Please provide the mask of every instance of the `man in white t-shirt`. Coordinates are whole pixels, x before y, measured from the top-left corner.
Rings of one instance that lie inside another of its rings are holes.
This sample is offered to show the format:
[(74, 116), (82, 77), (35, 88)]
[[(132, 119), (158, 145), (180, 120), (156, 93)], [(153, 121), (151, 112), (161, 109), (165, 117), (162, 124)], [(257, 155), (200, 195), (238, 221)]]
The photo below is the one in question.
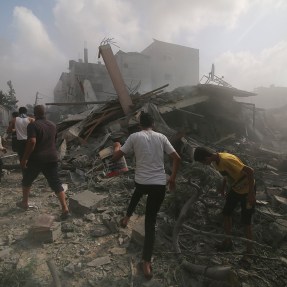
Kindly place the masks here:
[[(139, 201), (143, 195), (147, 195), (147, 199), (145, 217), (145, 237), (142, 258), (143, 259), (142, 266), (144, 274), (147, 279), (152, 279), (151, 259), (155, 237), (155, 227), (157, 214), (164, 199), (167, 182), (169, 185), (169, 189), (172, 190), (175, 188), (175, 179), (179, 167), (180, 159), (178, 154), (170, 143), (166, 136), (152, 130), (154, 122), (153, 118), (150, 114), (142, 112), (140, 118), (141, 131), (131, 134), (123, 146), (114, 153), (113, 160), (116, 161), (128, 153), (133, 152), (136, 160), (135, 177), (135, 190), (133, 194), (125, 217), (121, 219), (120, 223), (121, 227), (126, 227)], [(166, 153), (172, 158), (173, 162), (172, 172), (168, 179), (165, 172), (164, 163), (164, 153)], [(115, 146), (120, 146), (120, 143), (115, 143)]]
[(30, 117), (27, 116), (27, 108), (25, 107), (20, 107), (19, 110), (19, 114), (17, 117), (13, 118), (7, 130), (8, 132), (12, 132), (14, 128), (16, 132), (17, 142), (17, 151), (20, 162), (22, 158), (23, 157), (27, 140), (27, 128), (28, 124), (34, 121), (34, 118)]

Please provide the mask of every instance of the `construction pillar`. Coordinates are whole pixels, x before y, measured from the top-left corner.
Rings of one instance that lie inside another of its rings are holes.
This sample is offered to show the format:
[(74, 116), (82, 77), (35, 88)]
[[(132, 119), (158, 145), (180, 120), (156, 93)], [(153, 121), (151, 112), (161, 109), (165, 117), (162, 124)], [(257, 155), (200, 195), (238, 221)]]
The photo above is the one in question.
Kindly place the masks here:
[(125, 114), (126, 115), (130, 113), (131, 112), (131, 108), (133, 104), (130, 96), (128, 92), (117, 63), (115, 57), (109, 44), (105, 44), (107, 45), (103, 45), (99, 46), (99, 55), (102, 55), (104, 62), (112, 81), (114, 87), (117, 94), (119, 98), (119, 101), (123, 110)]

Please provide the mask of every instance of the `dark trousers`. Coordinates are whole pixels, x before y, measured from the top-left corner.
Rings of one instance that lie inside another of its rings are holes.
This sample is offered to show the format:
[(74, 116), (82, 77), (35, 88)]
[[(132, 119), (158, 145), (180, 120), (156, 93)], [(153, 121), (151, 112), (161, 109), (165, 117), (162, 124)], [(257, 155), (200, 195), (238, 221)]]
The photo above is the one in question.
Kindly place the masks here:
[[(26, 146), (27, 140), (17, 140), (17, 152), (20, 163), (23, 157), (25, 152), (25, 148)], [(23, 168), (22, 171), (22, 177), (24, 177), (25, 170)]]
[(143, 185), (135, 183), (136, 187), (129, 204), (127, 211), (127, 216), (131, 217), (139, 201), (143, 195), (147, 195), (146, 209), (145, 216), (145, 235), (143, 251), (142, 259), (145, 261), (150, 262), (151, 260), (155, 238), (155, 227), (157, 214), (160, 208), (165, 196), (165, 192), (166, 188), (165, 185)]
[[(241, 220), (244, 225), (250, 225), (251, 223), (253, 213), (254, 215), (255, 209), (255, 205), (253, 206), (249, 209), (246, 208), (248, 198), (248, 194), (239, 194), (232, 190), (230, 190), (227, 195), (225, 204), (223, 210), (223, 215), (226, 216), (231, 216), (235, 208), (237, 207), (238, 203), (240, 203), (241, 209)], [(255, 190), (256, 192), (256, 187)]]
[(23, 175), (22, 184), (23, 187), (27, 187), (29, 188), (37, 177), (42, 172), (45, 177), (47, 180), (50, 187), (56, 194), (62, 191), (63, 191), (62, 183), (59, 177), (58, 172), (58, 163), (56, 162), (45, 163), (30, 161), (28, 161), (27, 167), (24, 171)]
[(12, 137), (11, 135), (12, 143), (12, 151), (17, 152), (18, 151), (17, 140), (16, 132), (12, 132)]
[(27, 141), (28, 140), (17, 140), (17, 151), (20, 162), (24, 154)]

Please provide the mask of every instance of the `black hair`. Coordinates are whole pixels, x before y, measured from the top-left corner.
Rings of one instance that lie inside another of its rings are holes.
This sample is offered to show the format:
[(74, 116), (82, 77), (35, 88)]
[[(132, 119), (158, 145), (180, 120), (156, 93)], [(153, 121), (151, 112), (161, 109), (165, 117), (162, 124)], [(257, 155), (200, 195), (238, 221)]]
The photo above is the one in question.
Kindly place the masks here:
[(194, 161), (200, 162), (204, 162), (208, 156), (209, 157), (212, 156), (214, 152), (210, 148), (204, 147), (196, 147), (195, 151), (194, 149), (194, 153), (193, 155)]
[(25, 107), (20, 107), (19, 110), (19, 114), (27, 114), (27, 108)]
[(144, 128), (148, 128), (152, 127), (154, 123), (154, 119), (152, 115), (148, 113), (146, 113), (142, 111), (140, 117), (140, 125)]
[(13, 111), (15, 112), (12, 112), (12, 117), (16, 118), (19, 114), (17, 111)]

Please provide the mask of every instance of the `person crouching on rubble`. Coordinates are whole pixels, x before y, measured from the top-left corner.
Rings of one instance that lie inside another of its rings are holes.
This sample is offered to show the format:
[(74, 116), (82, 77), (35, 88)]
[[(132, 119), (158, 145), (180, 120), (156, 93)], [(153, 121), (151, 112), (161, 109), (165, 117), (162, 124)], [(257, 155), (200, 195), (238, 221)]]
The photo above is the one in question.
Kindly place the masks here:
[[(180, 157), (171, 144), (165, 135), (152, 130), (154, 123), (153, 117), (148, 113), (141, 112), (140, 121), (141, 131), (130, 135), (123, 146), (121, 147), (120, 143), (115, 143), (115, 151), (112, 160), (116, 161), (129, 152), (133, 152), (136, 160), (135, 177), (135, 189), (130, 201), (127, 211), (126, 216), (119, 221), (122, 228), (126, 227), (139, 201), (143, 195), (147, 195), (146, 209), (145, 214), (145, 234), (141, 266), (146, 279), (152, 279), (152, 273), (151, 260), (155, 237), (155, 227), (157, 214), (165, 197), (166, 185), (168, 182), (170, 190), (175, 189), (175, 181), (180, 161)], [(167, 182), (167, 178), (164, 167), (164, 152), (168, 154), (173, 159), (172, 172)]]
[[(232, 218), (231, 216), (239, 201), (241, 205), (241, 218), (245, 228), (246, 238), (252, 241), (252, 233), (251, 222), (252, 216), (255, 210), (255, 205), (256, 201), (255, 194), (255, 187), (254, 172), (252, 168), (243, 164), (241, 160), (235, 155), (225, 152), (216, 152), (204, 147), (197, 147), (194, 152), (194, 160), (206, 165), (212, 165), (217, 170), (218, 170), (223, 177), (223, 181), (221, 189), (219, 190), (223, 196), (226, 196), (225, 204), (223, 208), (224, 222), (224, 230), (226, 235), (231, 235), (232, 223)], [(230, 251), (233, 247), (232, 241), (230, 238), (226, 238), (218, 247), (218, 251)], [(247, 241), (246, 250), (247, 255), (252, 253), (252, 243)], [(229, 184), (229, 191), (225, 194), (226, 184)]]

